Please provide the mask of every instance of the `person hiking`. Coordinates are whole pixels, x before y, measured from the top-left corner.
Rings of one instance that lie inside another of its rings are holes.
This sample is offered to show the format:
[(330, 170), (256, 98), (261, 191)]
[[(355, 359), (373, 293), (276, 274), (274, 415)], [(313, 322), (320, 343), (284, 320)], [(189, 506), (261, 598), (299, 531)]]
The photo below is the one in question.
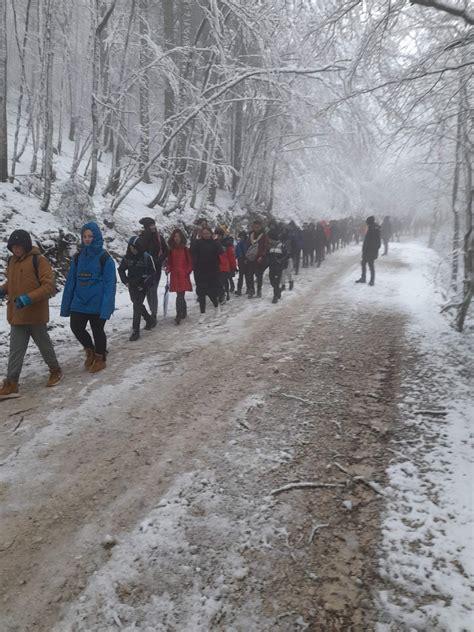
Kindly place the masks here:
[(201, 324), (205, 322), (206, 304), (206, 297), (209, 297), (215, 309), (216, 316), (220, 316), (220, 307), (218, 299), (219, 292), (220, 270), (220, 256), (223, 252), (221, 244), (214, 238), (210, 228), (204, 227), (201, 232), (201, 237), (193, 242), (191, 249), (196, 290), (198, 297), (201, 315), (198, 322)]
[(142, 316), (146, 322), (145, 329), (152, 330), (152, 319), (144, 304), (148, 288), (154, 281), (156, 271), (153, 259), (150, 254), (144, 251), (144, 246), (141, 238), (134, 236), (129, 239), (127, 251), (118, 268), (118, 272), (121, 280), (128, 288), (133, 307), (132, 331), (129, 340), (134, 342), (140, 338), (140, 325)]
[(318, 269), (321, 265), (322, 261), (324, 261), (327, 244), (327, 240), (324, 228), (321, 222), (318, 222), (316, 226), (315, 236), (316, 252), (316, 262)]
[(220, 266), (219, 289), (219, 300), (220, 304), (224, 304), (225, 302), (230, 300), (231, 280), (237, 267), (235, 253), (235, 249), (233, 243), (233, 239), (228, 233), (224, 226), (220, 226), (215, 230), (215, 234), (222, 248), (222, 252), (219, 259)]
[(56, 294), (54, 273), (47, 259), (41, 255), (39, 249), (33, 246), (30, 234), (24, 230), (14, 230), (7, 241), (7, 248), (12, 254), (7, 264), (6, 279), (0, 287), (0, 301), (7, 298), (7, 319), (10, 326), (10, 344), (7, 374), (0, 391), (0, 400), (19, 397), (19, 379), (30, 339), (32, 338), (39, 350), (44, 361), (49, 368), (49, 377), (46, 386), (51, 387), (55, 386), (62, 380), (62, 373), (47, 328), (49, 320), (49, 298)]
[(355, 283), (366, 283), (366, 269), (368, 264), (371, 275), (370, 278), (369, 285), (373, 287), (375, 280), (375, 270), (374, 261), (378, 258), (378, 254), (381, 244), (380, 229), (373, 216), (369, 216), (366, 220), (367, 230), (363, 243), (362, 252), (362, 260), (361, 264), (362, 270), (362, 275)]
[(281, 297), (281, 284), (282, 274), (284, 269), (288, 263), (288, 253), (286, 247), (281, 240), (281, 236), (277, 228), (274, 228), (268, 232), (268, 252), (269, 274), (270, 282), (273, 288), (273, 296), (272, 303), (276, 304)]
[(169, 239), (168, 244), (169, 251), (167, 265), (167, 271), (170, 275), (170, 291), (177, 293), (176, 304), (176, 315), (175, 322), (178, 326), (187, 315), (187, 306), (184, 293), (192, 291), (192, 285), (190, 279), (190, 275), (193, 269), (193, 265), (191, 253), (187, 245), (186, 235), (179, 229), (175, 229), (172, 233)]
[[(83, 225), (81, 232), (81, 238), (82, 246), (72, 259), (63, 293), (61, 305), (61, 316), (70, 318), (70, 326), (73, 333), (85, 350), (86, 356), (84, 365), (92, 374), (104, 369), (106, 365), (107, 340), (104, 327), (106, 322), (111, 316), (115, 307), (116, 279), (115, 265), (113, 259), (103, 248), (103, 236), (96, 222), (90, 222)], [(89, 323), (92, 332), (93, 342), (86, 328)]]
[(293, 251), (293, 242), (290, 230), (285, 225), (281, 226), (280, 239), (287, 252), (286, 263), (282, 273), (281, 286), (282, 291), (286, 290), (286, 285), (288, 282), (288, 288), (291, 292), (294, 287), (293, 272), (294, 268)]
[(168, 248), (164, 239), (157, 229), (155, 219), (148, 217), (143, 217), (138, 222), (144, 227), (139, 236), (141, 238), (145, 252), (147, 252), (152, 256), (156, 271), (152, 282), (147, 291), (147, 301), (151, 314), (151, 326), (155, 327), (157, 323), (158, 303), (158, 288), (161, 276), (163, 264), (167, 258), (168, 254)]
[(242, 294), (243, 283), (245, 278), (246, 262), (245, 254), (248, 247), (248, 235), (246, 231), (240, 231), (238, 235), (238, 241), (235, 250), (235, 256), (238, 266), (238, 275), (237, 288), (235, 292), (236, 296), (241, 296)]
[(257, 299), (262, 297), (263, 276), (267, 266), (268, 238), (264, 230), (261, 220), (255, 220), (252, 225), (252, 229), (249, 235), (249, 240), (248, 247), (245, 254), (246, 262), (246, 282), (248, 293), (248, 298), (251, 299), (255, 297), (255, 276), (257, 279)]
[(382, 257), (388, 255), (389, 243), (392, 238), (392, 226), (390, 216), (385, 216), (382, 222), (380, 229), (381, 238), (384, 246), (384, 252), (382, 253)]

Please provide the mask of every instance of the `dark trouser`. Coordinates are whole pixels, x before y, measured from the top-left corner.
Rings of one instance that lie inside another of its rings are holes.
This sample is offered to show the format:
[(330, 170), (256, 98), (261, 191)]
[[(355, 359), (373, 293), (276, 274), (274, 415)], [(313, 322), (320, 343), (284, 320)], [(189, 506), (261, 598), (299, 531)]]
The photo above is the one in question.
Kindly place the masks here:
[(187, 314), (187, 306), (185, 298), (185, 292), (177, 292), (176, 303), (176, 310), (177, 316), (180, 316), (181, 318), (185, 318)]
[(321, 264), (324, 259), (324, 247), (320, 248), (317, 248), (316, 251), (316, 257), (317, 267), (320, 267)]
[(257, 291), (259, 294), (262, 290), (263, 282), (263, 277), (265, 270), (265, 265), (254, 262), (249, 262), (246, 268), (246, 272), (245, 272), (247, 291), (252, 294), (256, 293), (255, 292), (255, 282), (254, 278), (256, 275), (257, 281)]
[(272, 267), (269, 268), (269, 276), (270, 282), (273, 288), (274, 298), (281, 298), (281, 281), (283, 269), (279, 266), (274, 268)]
[(303, 268), (307, 268), (309, 264), (310, 255), (310, 251), (308, 250), (303, 250)]
[(299, 274), (300, 262), (301, 254), (301, 250), (297, 249), (293, 254), (294, 273), (297, 275)]
[(203, 314), (206, 312), (206, 295), (210, 299), (214, 307), (217, 307), (219, 303), (217, 291), (209, 290), (204, 293), (198, 292), (199, 303), (200, 309), (200, 313)]
[(220, 303), (224, 303), (226, 298), (226, 294), (228, 291), (228, 272), (221, 272), (219, 275), (219, 291), (218, 295), (219, 301)]
[(362, 274), (361, 278), (364, 282), (366, 279), (366, 269), (368, 264), (370, 272), (371, 278), (370, 276), (370, 281), (372, 284), (375, 280), (375, 274), (374, 259), (372, 258), (367, 258), (363, 257), (361, 265), (362, 267)]
[(19, 379), (30, 338), (31, 337), (37, 346), (41, 354), (43, 359), (51, 371), (59, 368), (59, 366), (51, 340), (48, 333), (46, 324), (38, 324), (36, 325), (11, 325), (10, 345), (7, 375), (7, 380), (11, 382), (17, 383)]
[(145, 299), (147, 295), (147, 290), (129, 287), (129, 292), (130, 296), (133, 306), (133, 317), (132, 328), (134, 332), (139, 332), (140, 328), (141, 317), (143, 317), (146, 323), (151, 322), (151, 316), (148, 312), (144, 304)]
[(240, 293), (242, 290), (243, 284), (246, 272), (245, 273), (246, 268), (245, 264), (239, 262), (238, 280), (237, 285), (237, 289)]
[(158, 310), (158, 288), (161, 276), (161, 267), (156, 272), (155, 278), (151, 286), (147, 290), (146, 297), (152, 317), (156, 318)]
[[(107, 340), (104, 328), (106, 320), (100, 318), (98, 314), (89, 314), (77, 312), (71, 312), (70, 317), (70, 327), (77, 340), (87, 349), (95, 349), (95, 353), (102, 355), (105, 361)], [(92, 332), (94, 343), (86, 329), (89, 322)]]
[(315, 251), (313, 248), (310, 252), (310, 265), (313, 265), (315, 260)]

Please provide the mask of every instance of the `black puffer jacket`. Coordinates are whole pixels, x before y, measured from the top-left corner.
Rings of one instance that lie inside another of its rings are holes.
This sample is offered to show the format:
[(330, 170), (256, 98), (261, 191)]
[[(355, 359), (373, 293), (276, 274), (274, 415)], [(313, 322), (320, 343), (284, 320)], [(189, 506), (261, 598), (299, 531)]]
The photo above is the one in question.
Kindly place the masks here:
[(368, 229), (364, 239), (362, 251), (364, 259), (372, 260), (377, 259), (379, 250), (381, 245), (381, 241), (380, 230), (379, 226), (374, 222), (368, 224)]

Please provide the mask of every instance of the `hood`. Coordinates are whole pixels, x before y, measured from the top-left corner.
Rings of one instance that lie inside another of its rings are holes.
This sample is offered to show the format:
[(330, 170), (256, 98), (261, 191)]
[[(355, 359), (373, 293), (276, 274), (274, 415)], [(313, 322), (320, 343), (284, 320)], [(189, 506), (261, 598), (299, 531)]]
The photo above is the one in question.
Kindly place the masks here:
[(12, 252), (12, 248), (16, 245), (24, 247), (26, 254), (32, 250), (32, 242), (30, 234), (27, 231), (20, 229), (13, 231), (8, 239), (7, 248)]
[(103, 236), (101, 231), (98, 225), (94, 222), (88, 222), (82, 226), (81, 233), (81, 238), (85, 230), (90, 230), (93, 234), (93, 240), (91, 245), (87, 246), (82, 243), (81, 248), (86, 254), (97, 254), (103, 252)]
[(139, 237), (135, 236), (134, 236), (129, 239), (128, 244), (128, 253), (134, 255), (132, 254), (130, 248), (133, 247), (137, 250), (139, 254), (143, 254), (144, 252), (144, 246), (143, 242)]

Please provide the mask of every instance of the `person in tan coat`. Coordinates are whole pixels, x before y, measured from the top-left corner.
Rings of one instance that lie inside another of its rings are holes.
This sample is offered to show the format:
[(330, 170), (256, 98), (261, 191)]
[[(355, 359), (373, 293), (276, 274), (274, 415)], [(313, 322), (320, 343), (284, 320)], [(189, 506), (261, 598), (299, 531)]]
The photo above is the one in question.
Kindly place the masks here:
[(18, 383), (30, 337), (33, 339), (50, 371), (47, 386), (55, 386), (61, 381), (62, 374), (47, 328), (49, 317), (49, 309), (48, 300), (55, 292), (54, 274), (49, 263), (32, 244), (30, 234), (23, 230), (15, 230), (10, 236), (7, 247), (14, 254), (9, 260), (6, 273), (6, 280), (0, 287), (0, 300), (7, 297), (7, 319), (11, 327), (9, 358), (6, 378), (0, 391), (0, 400), (19, 397)]

